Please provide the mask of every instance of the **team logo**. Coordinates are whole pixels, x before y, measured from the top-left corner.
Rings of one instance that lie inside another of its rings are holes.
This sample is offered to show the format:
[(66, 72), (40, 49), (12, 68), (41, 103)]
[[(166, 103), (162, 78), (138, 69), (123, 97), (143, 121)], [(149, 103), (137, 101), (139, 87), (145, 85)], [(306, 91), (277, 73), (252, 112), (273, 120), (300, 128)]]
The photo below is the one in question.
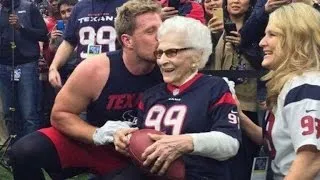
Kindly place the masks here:
[(131, 110), (124, 112), (122, 116), (123, 120), (126, 121), (132, 122), (132, 123), (136, 125), (137, 123), (137, 119), (136, 114), (134, 110)]

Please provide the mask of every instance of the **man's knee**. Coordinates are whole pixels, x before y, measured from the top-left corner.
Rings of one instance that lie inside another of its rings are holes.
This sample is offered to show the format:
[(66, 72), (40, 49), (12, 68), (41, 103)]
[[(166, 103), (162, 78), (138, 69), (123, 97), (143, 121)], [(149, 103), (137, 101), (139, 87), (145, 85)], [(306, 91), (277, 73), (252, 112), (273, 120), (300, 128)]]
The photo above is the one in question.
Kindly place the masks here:
[[(36, 158), (36, 156), (40, 155), (41, 148), (43, 144), (43, 141), (40, 132), (37, 132), (37, 131), (25, 136), (14, 143), (8, 152), (8, 155), (10, 160), (10, 164), (14, 165), (15, 164), (19, 164), (31, 162)], [(42, 141), (41, 143), (39, 142)]]

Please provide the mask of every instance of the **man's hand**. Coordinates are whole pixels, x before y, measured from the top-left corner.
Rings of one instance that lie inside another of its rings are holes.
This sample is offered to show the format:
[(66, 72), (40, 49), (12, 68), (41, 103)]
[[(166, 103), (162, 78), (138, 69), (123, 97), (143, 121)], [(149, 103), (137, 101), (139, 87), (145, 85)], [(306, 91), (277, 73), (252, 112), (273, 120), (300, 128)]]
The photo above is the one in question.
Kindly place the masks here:
[(101, 127), (96, 129), (95, 133), (94, 133), (92, 138), (95, 145), (104, 145), (110, 143), (114, 143), (114, 136), (116, 132), (117, 131), (121, 129), (128, 129), (133, 125), (135, 125), (131, 122), (127, 121), (121, 121), (107, 120), (107, 122)]
[(148, 166), (153, 163), (150, 173), (157, 173), (158, 175), (162, 175), (165, 173), (172, 162), (181, 156), (186, 153), (189, 153), (193, 151), (193, 140), (191, 136), (187, 135), (165, 135), (149, 134), (150, 138), (156, 142), (147, 148), (142, 155), (142, 158), (145, 159), (143, 166)]
[(116, 150), (124, 155), (129, 156), (128, 149), (129, 141), (131, 133), (139, 129), (137, 128), (128, 128), (124, 129), (120, 129), (115, 132), (113, 136), (114, 138), (114, 142), (115, 148)]
[(178, 15), (178, 10), (177, 10), (173, 7), (163, 7), (161, 10), (161, 17), (163, 21), (171, 17)]
[(55, 40), (57, 38), (62, 36), (63, 34), (63, 32), (59, 30), (52, 30), (52, 32), (50, 34), (50, 40)]
[(268, 0), (266, 4), (265, 5), (265, 10), (267, 13), (271, 13), (272, 12), (278, 8), (283, 5), (289, 4), (292, 1), (290, 0)]
[(49, 70), (49, 81), (52, 86), (57, 89), (58, 89), (62, 88), (62, 84), (60, 74), (56, 68), (50, 67)]
[(21, 28), (21, 25), (20, 25), (18, 16), (15, 14), (10, 14), (9, 17), (9, 24), (13, 26), (15, 30), (16, 29), (17, 30)]

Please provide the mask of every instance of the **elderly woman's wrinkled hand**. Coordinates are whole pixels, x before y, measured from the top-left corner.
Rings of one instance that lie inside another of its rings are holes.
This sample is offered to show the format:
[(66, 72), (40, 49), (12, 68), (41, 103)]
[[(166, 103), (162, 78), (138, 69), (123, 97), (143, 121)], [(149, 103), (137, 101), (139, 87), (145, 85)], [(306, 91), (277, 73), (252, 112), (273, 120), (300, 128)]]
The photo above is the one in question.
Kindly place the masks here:
[(114, 143), (116, 151), (117, 151), (124, 155), (129, 156), (128, 149), (129, 141), (129, 137), (131, 134), (133, 132), (139, 129), (137, 128), (127, 128), (123, 129), (120, 129), (115, 132), (113, 136), (114, 138)]
[(219, 20), (216, 16), (213, 16), (209, 21), (207, 27), (208, 25), (208, 27), (212, 33), (218, 33), (223, 31), (224, 27), (223, 21)]
[(163, 175), (166, 171), (172, 162), (181, 156), (186, 153), (189, 153), (193, 151), (193, 140), (191, 136), (187, 135), (163, 135), (149, 134), (150, 138), (156, 142), (147, 148), (142, 155), (142, 158), (145, 159), (144, 164), (142, 165), (151, 167), (151, 168), (150, 172), (155, 174), (156, 173), (159, 175)]

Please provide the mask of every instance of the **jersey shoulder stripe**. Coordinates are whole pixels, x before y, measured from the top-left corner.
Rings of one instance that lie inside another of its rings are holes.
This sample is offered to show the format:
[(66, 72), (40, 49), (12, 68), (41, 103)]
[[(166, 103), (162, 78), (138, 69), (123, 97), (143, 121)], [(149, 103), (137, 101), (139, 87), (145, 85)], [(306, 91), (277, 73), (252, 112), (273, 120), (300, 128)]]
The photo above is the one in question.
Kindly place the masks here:
[(316, 85), (307, 84), (303, 84), (301, 85), (296, 87), (290, 90), (287, 95), (285, 99), (284, 106), (306, 99), (309, 99), (316, 100), (320, 101), (320, 86)]

